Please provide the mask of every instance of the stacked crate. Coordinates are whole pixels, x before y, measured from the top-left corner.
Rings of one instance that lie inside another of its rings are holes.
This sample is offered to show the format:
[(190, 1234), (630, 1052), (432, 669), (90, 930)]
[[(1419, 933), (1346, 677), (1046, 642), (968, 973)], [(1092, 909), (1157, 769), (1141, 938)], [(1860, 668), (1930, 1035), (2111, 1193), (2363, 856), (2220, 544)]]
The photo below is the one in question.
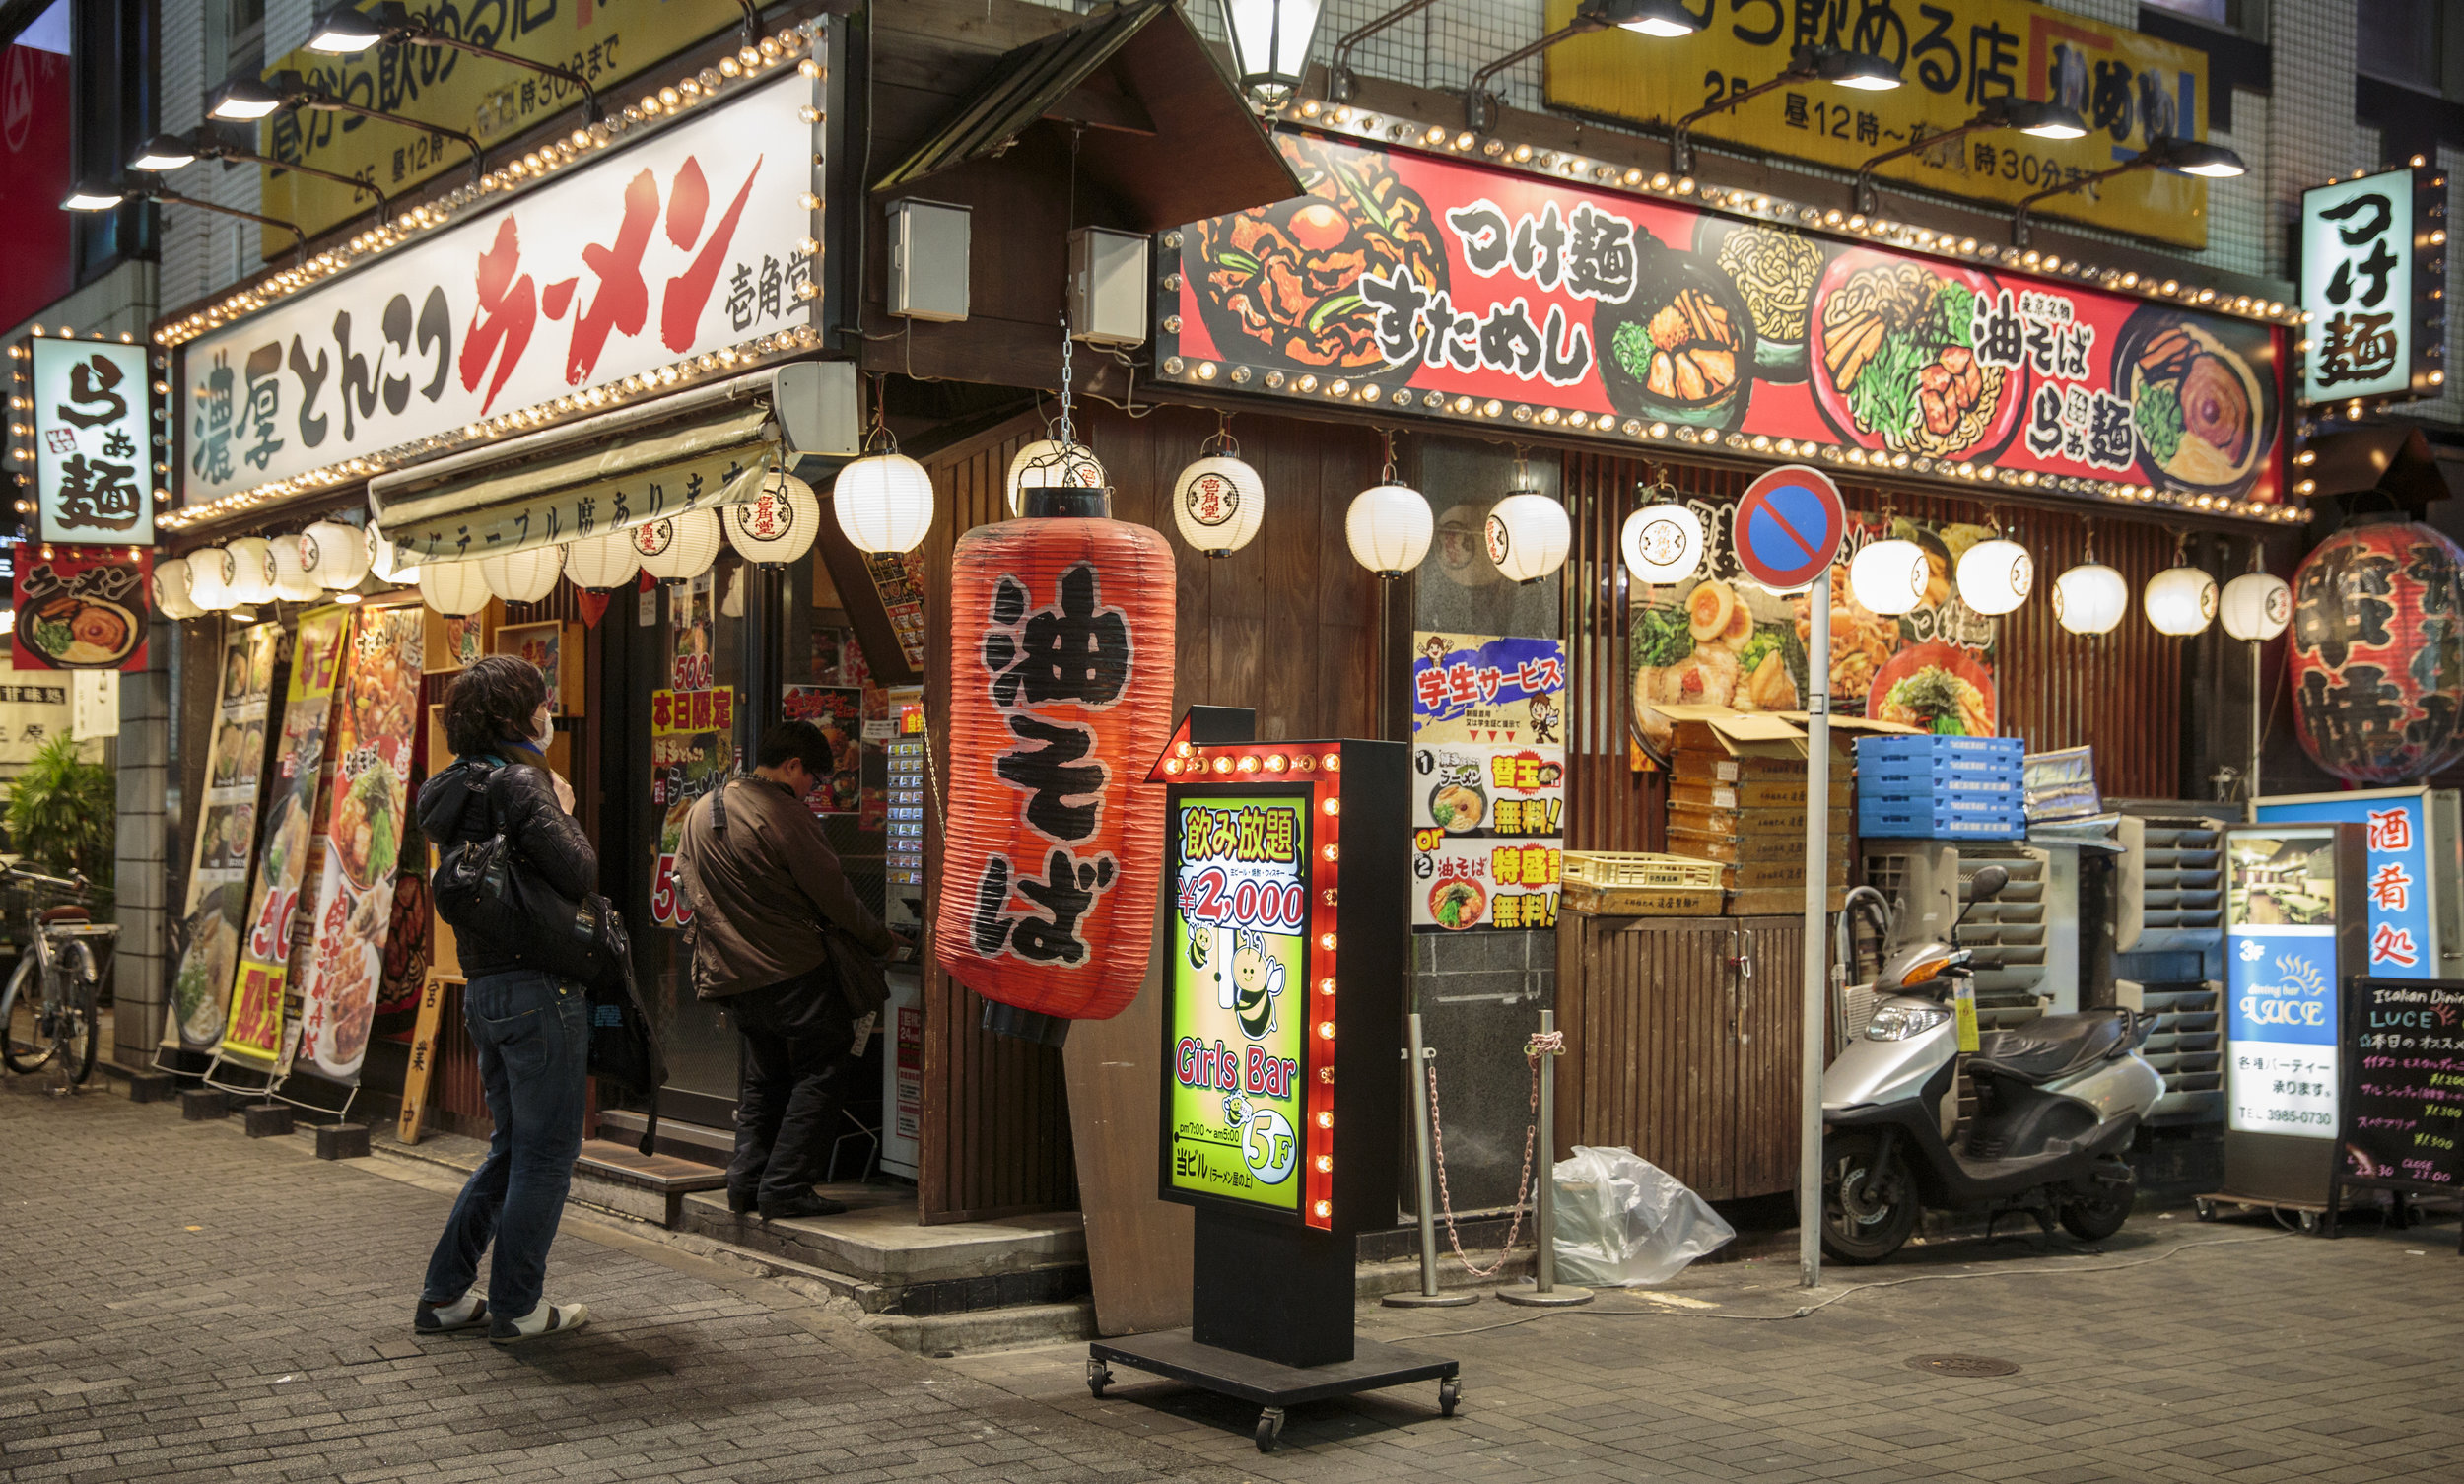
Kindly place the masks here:
[[(1705, 726), (1679, 722), (1670, 772), (1667, 841), (1671, 853), (1719, 862), (1729, 868), (1728, 915), (1797, 914), (1805, 908), (1808, 765), (1804, 756), (1740, 755)], [(1828, 905), (1832, 911), (1843, 907), (1849, 850), (1848, 832), (1853, 774), (1848, 754), (1834, 750), (1829, 782)]]
[(2021, 739), (1922, 735), (1863, 737), (1856, 744), (1857, 832), (1867, 839), (1934, 839), (1971, 842), (2016, 840), (2025, 837), (2023, 766), (2024, 743)]

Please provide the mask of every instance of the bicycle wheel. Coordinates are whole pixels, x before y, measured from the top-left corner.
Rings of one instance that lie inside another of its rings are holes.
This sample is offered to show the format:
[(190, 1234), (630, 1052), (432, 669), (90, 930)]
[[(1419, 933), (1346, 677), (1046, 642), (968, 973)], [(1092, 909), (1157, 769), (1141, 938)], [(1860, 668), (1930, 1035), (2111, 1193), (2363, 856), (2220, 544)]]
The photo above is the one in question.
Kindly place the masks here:
[(70, 1086), (82, 1086), (91, 1075), (96, 1064), (100, 1040), (98, 996), (94, 984), (72, 982), (65, 992), (55, 1022), (54, 1046), (68, 1073)]
[[(53, 1050), (41, 1028), (42, 1011), (39, 975), (35, 958), (31, 954), (22, 955), (5, 990), (0, 992), (0, 1058), (12, 1072), (31, 1075), (48, 1062)], [(29, 1019), (30, 1038), (22, 1041), (18, 1032), (21, 1013)]]

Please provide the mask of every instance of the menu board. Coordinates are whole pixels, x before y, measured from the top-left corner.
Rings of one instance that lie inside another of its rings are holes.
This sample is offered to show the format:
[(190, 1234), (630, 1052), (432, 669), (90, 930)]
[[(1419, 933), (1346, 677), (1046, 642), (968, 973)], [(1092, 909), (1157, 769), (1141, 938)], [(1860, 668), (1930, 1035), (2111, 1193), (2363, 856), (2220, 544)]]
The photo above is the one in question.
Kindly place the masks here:
[(2451, 1193), (2464, 1183), (2464, 980), (2360, 978), (2347, 986), (2344, 1037), (2348, 1067), (2337, 1171), (2340, 1182)]
[(1551, 639), (1450, 635), (1423, 631), (1414, 634), (1411, 810), (1414, 850), (1413, 928), (1430, 932), (1540, 928), (1554, 926), (1565, 802), (1564, 718), (1565, 663), (1562, 641)]
[(1304, 1071), (1309, 1055), (1309, 952), (1314, 907), (1307, 868), (1312, 856), (1308, 792), (1260, 789), (1221, 794), (1176, 793), (1168, 819), (1174, 854), (1170, 928), (1167, 939), (1169, 1072), (1164, 1160), (1167, 1189), (1289, 1215), (1300, 1214)]
[(651, 800), (662, 812), (651, 886), (650, 914), (653, 925), (681, 929), (694, 915), (679, 886), (676, 861), (685, 820), (694, 802), (727, 777), (733, 767), (734, 688), (653, 692), (651, 713)]
[(2289, 826), (2276, 831), (2236, 830), (2226, 834), (2226, 987), (2227, 1021), (2226, 1118), (2229, 1131), (2326, 1139), (2337, 1136), (2337, 1053), (2338, 908), (2337, 837), (2334, 826)]
[(423, 610), (415, 605), (382, 609), (363, 608), (351, 641), (333, 730), (334, 776), (319, 824), (326, 845), (313, 909), (314, 948), (304, 986), (300, 1050), (320, 1077), (355, 1086), (371, 1035), (396, 905), (395, 894), (423, 669)]
[(210, 1051), (223, 1033), (247, 896), (267, 729), (273, 717), (272, 680), (285, 633), (279, 622), (239, 628), (227, 637), (218, 678), (219, 700), (210, 739), (204, 787), (191, 817), (195, 820), (183, 911), (186, 944), (175, 971), (171, 1003), (161, 1046)]
[(310, 846), (326, 751), (326, 731), (345, 640), (355, 610), (337, 605), (310, 610), (300, 617), (265, 827), (261, 832), (255, 886), (249, 902), (220, 1055), (269, 1070), (275, 1066), (282, 1048), (294, 922)]

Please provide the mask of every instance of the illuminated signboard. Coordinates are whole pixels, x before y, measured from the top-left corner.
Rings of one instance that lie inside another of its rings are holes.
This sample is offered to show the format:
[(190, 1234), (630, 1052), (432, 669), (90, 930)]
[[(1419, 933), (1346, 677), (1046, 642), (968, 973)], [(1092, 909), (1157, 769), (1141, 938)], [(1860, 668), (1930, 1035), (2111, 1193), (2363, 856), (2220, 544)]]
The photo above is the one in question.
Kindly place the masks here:
[(2303, 191), (2300, 244), (2301, 304), (2312, 315), (2300, 383), (2303, 403), (2383, 403), (2438, 396), (2442, 382), (2443, 333), (2426, 320), (2443, 324), (2445, 178), (2434, 166), (2417, 164)]

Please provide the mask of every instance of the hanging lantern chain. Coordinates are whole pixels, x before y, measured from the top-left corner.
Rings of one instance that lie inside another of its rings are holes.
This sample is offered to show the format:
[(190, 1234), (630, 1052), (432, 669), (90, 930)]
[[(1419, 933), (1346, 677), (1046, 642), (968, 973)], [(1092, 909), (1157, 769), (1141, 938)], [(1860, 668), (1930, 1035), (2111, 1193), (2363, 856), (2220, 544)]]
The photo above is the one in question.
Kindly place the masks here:
[(877, 453), (895, 454), (899, 451), (896, 437), (886, 426), (886, 376), (876, 372), (873, 378), (874, 388), (874, 401), (870, 419), (861, 445), (862, 450), (867, 456)]
[(2083, 519), (2084, 537), (2084, 565), (2093, 566), (2098, 565), (2094, 549), (2094, 521), (2092, 517)]
[(1397, 482), (1394, 434), (1391, 429), (1379, 429), (1383, 443), (1384, 460), (1381, 475), (1381, 483), (1391, 485)]

